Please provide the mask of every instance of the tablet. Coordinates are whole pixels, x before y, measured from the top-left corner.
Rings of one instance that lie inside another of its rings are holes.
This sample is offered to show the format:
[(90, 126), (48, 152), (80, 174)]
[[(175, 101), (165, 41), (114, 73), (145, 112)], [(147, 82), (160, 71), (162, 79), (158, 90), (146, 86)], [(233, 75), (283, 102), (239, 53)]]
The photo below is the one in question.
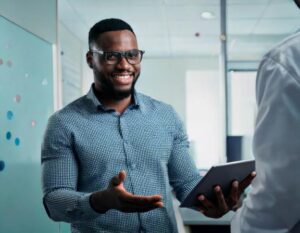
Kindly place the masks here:
[(196, 208), (197, 206), (201, 205), (197, 198), (200, 194), (204, 194), (206, 198), (212, 201), (216, 199), (214, 190), (213, 189), (216, 185), (220, 185), (223, 193), (225, 197), (229, 194), (231, 187), (232, 181), (236, 180), (241, 181), (248, 176), (251, 172), (255, 171), (255, 160), (248, 160), (246, 161), (242, 161), (232, 162), (220, 165), (213, 166), (199, 182), (195, 187), (188, 195), (185, 200), (181, 203), (180, 207)]

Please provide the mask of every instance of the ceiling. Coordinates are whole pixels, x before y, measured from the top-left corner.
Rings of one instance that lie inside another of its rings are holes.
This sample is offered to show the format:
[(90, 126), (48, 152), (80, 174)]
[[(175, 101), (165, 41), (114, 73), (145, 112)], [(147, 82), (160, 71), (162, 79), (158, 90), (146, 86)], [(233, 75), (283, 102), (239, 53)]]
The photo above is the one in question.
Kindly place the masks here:
[[(215, 56), (219, 54), (220, 46), (219, 38), (220, 30), (220, 0), (113, 0), (109, 1), (99, 0), (59, 0), (59, 21), (87, 46), (87, 37), (90, 27), (100, 20), (106, 18), (120, 18), (128, 22), (133, 28), (137, 36), (140, 48), (146, 50), (147, 57), (182, 57)], [(300, 11), (294, 4), (293, 0), (227, 0), (227, 18), (228, 52), (230, 60), (254, 60), (259, 59), (267, 50), (284, 37), (300, 28)], [(201, 13), (209, 11), (213, 14), (215, 18), (209, 19), (202, 18)]]

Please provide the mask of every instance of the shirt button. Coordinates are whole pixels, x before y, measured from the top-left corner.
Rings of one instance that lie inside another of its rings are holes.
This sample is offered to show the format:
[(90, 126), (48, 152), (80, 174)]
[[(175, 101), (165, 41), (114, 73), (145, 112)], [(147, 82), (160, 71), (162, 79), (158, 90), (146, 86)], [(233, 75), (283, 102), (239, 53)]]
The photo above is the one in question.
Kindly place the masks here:
[(131, 164), (130, 167), (133, 171), (134, 170), (136, 169), (136, 164)]

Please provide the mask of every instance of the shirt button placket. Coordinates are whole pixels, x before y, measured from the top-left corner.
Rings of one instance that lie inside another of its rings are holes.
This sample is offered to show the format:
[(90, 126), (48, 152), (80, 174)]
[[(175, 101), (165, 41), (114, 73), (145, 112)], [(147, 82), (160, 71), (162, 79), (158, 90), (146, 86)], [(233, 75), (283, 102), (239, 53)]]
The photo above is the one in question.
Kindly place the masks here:
[(131, 170), (135, 170), (136, 168), (136, 164), (134, 163), (133, 162), (130, 166)]
[(130, 162), (129, 146), (130, 146), (128, 141), (127, 136), (126, 128), (124, 122), (124, 116), (120, 116), (119, 122), (120, 126), (120, 133), (123, 140), (124, 148), (124, 155), (125, 153), (126, 161), (127, 165), (130, 170), (134, 170), (136, 166), (135, 164)]

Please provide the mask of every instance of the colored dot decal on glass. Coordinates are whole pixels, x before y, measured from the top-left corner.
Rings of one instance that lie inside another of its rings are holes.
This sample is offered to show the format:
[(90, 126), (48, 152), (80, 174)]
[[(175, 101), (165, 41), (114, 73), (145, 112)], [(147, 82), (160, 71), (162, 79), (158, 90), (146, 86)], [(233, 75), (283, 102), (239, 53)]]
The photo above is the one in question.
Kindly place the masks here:
[(10, 140), (12, 135), (11, 132), (8, 131), (6, 134), (6, 139), (9, 140)]
[(28, 78), (29, 76), (29, 74), (27, 73), (25, 73), (25, 78)]
[(12, 120), (14, 115), (12, 111), (8, 111), (7, 114), (7, 118), (8, 120)]
[(5, 162), (0, 160), (0, 172), (4, 170), (5, 166)]
[(47, 86), (48, 84), (48, 82), (46, 78), (44, 78), (42, 82), (42, 83), (43, 86)]
[(15, 145), (18, 146), (20, 145), (20, 139), (19, 138), (15, 138)]
[(12, 61), (10, 60), (7, 61), (7, 66), (10, 67), (12, 67)]
[(36, 126), (36, 121), (34, 120), (31, 121), (31, 126), (34, 127)]
[(0, 65), (4, 64), (3, 63), (3, 59), (0, 58)]
[(20, 95), (16, 95), (14, 98), (14, 100), (17, 104), (18, 103), (21, 101), (21, 96)]

